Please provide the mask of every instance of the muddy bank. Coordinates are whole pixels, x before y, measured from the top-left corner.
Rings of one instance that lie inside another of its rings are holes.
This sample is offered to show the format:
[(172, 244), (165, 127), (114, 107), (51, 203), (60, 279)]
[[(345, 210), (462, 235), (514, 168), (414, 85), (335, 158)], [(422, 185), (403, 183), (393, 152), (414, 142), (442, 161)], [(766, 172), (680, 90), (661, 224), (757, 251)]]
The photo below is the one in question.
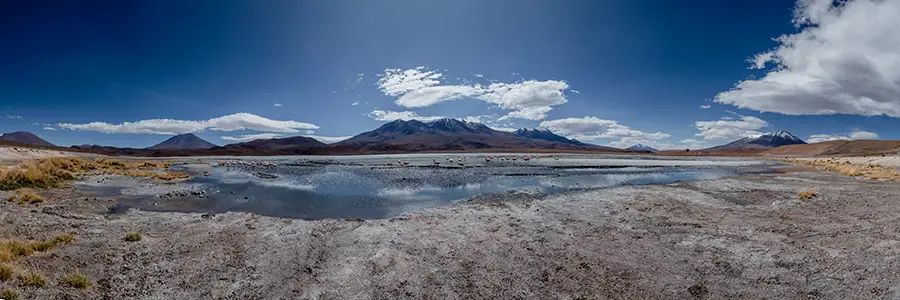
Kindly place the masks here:
[[(135, 211), (108, 214), (116, 199), (86, 196), (70, 190), (45, 191), (46, 203), (29, 206), (0, 202), (0, 236), (39, 239), (63, 232), (74, 232), (77, 240), (43, 255), (26, 257), (17, 263), (45, 274), (49, 285), (42, 289), (21, 287), (14, 281), (0, 282), (0, 287), (16, 290), (24, 299), (724, 299), (892, 299), (897, 293), (900, 265), (900, 184), (883, 182), (867, 182), (828, 172), (754, 175), (662, 185), (626, 186), (516, 201), (477, 201), (432, 209), (406, 217), (383, 220), (336, 220), (302, 221), (239, 213), (213, 215)], [(85, 291), (60, 285), (60, 276), (76, 271), (86, 274), (95, 284)], [(797, 192), (813, 188), (819, 195), (811, 200), (797, 200)], [(123, 241), (126, 232), (141, 231), (144, 238), (138, 242)]]

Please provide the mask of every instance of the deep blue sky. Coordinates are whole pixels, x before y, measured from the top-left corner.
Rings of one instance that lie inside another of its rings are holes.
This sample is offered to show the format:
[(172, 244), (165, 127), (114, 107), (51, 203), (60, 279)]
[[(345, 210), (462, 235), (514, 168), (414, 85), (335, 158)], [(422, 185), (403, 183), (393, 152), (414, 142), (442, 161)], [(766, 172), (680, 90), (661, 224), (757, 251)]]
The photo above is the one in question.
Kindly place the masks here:
[[(770, 125), (760, 131), (786, 129), (803, 138), (820, 133), (844, 133), (856, 130), (876, 132), (883, 138), (900, 138), (887, 130), (900, 124), (894, 118), (839, 115), (825, 116), (793, 116), (752, 111), (709, 101), (745, 78), (765, 74), (748, 68), (747, 58), (776, 46), (773, 37), (798, 31), (791, 23), (793, 3), (789, 1), (604, 1), (469, 0), (445, 1), (397, 0), (387, 1), (1, 1), (0, 11), (0, 132), (28, 130), (60, 145), (89, 143), (143, 148), (168, 137), (161, 135), (42, 129), (48, 124), (100, 122), (117, 123), (150, 119), (203, 120), (244, 111), (274, 120), (292, 120), (320, 125), (317, 136), (349, 136), (383, 124), (366, 115), (373, 110), (414, 111), (421, 115), (461, 117), (490, 113), (502, 115), (506, 112), (482, 101), (459, 100), (422, 108), (400, 108), (378, 90), (375, 75), (389, 68), (407, 69), (422, 66), (442, 72), (450, 83), (458, 77), (475, 80), (474, 74), (507, 83), (526, 79), (562, 80), (579, 93), (567, 92), (568, 103), (554, 107), (544, 120), (589, 116), (616, 121), (637, 130), (672, 134), (670, 140), (699, 139), (695, 121), (711, 121), (733, 115), (725, 110), (766, 120)], [(227, 132), (206, 130), (197, 134), (216, 144), (229, 143), (220, 136), (261, 133), (254, 131)], [(514, 119), (507, 126), (536, 127), (541, 120)], [(366, 74), (356, 83), (358, 73)]]

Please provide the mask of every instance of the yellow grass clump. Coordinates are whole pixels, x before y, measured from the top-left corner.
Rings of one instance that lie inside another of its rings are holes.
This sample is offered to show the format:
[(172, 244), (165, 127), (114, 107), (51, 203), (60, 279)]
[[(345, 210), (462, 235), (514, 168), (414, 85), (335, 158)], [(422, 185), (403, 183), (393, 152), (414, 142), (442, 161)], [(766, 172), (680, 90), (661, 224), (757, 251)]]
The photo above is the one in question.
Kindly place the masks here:
[(798, 198), (804, 200), (810, 200), (816, 197), (817, 197), (817, 195), (816, 191), (812, 190), (805, 190), (807, 191), (803, 191), (798, 194)]
[(33, 287), (42, 288), (46, 286), (46, 282), (41, 274), (31, 271), (24, 274), (19, 274), (18, 278), (24, 286), (29, 286)]
[(170, 162), (156, 161), (146, 161), (130, 164), (116, 159), (100, 159), (92, 160), (80, 158), (48, 158), (44, 159), (26, 161), (14, 166), (0, 166), (0, 190), (15, 190), (21, 188), (48, 188), (57, 187), (68, 181), (78, 179), (74, 174), (87, 173), (93, 171), (109, 174), (118, 174), (136, 177), (157, 177), (187, 178), (190, 176), (182, 175), (177, 176), (169, 175), (162, 175), (149, 169), (167, 169), (171, 164)]
[(4, 263), (0, 263), (0, 282), (7, 281), (12, 279), (14, 274), (14, 269), (13, 267), (9, 265)]
[(31, 204), (44, 202), (44, 198), (38, 194), (30, 190), (21, 190), (23, 191), (18, 191), (10, 196), (8, 200), (11, 202), (17, 202), (20, 204)]
[(4, 289), (0, 294), (0, 299), (9, 300), (18, 300), (18, 294), (15, 292), (9, 289)]
[(846, 160), (842, 160), (834, 158), (828, 159), (805, 160), (793, 159), (783, 159), (779, 161), (818, 167), (828, 171), (835, 172), (855, 177), (861, 177), (870, 180), (889, 180), (891, 181), (900, 180), (900, 172), (896, 169), (883, 167), (873, 164), (854, 164)]
[(79, 273), (75, 273), (66, 276), (62, 278), (62, 282), (67, 285), (74, 288), (79, 289), (86, 289), (90, 287), (91, 283), (89, 279), (84, 275)]
[(136, 232), (132, 232), (134, 233), (127, 233), (124, 238), (125, 241), (132, 242), (136, 242), (141, 240), (142, 238), (141, 234)]
[(153, 176), (153, 178), (163, 180), (167, 180), (184, 179), (191, 178), (191, 176), (185, 173), (181, 172), (167, 172), (165, 173), (157, 174)]

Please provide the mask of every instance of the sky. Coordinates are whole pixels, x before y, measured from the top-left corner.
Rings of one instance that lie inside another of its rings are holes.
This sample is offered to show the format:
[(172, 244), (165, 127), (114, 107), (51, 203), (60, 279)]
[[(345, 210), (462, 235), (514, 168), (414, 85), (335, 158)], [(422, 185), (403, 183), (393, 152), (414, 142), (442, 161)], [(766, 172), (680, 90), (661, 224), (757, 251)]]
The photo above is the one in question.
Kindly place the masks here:
[(192, 133), (219, 145), (255, 139), (307, 135), (329, 143), (375, 128), (394, 119), (434, 120), (445, 116), (483, 123), (499, 130), (539, 127), (590, 143), (622, 147), (640, 143), (663, 149), (701, 148), (784, 129), (808, 141), (843, 139), (899, 139), (900, 113), (900, 0), (703, 1), (471, 0), (437, 1), (407, 0), (377, 1), (155, 1), (0, 1), (0, 104), (0, 132), (31, 131), (58, 145), (98, 144), (125, 147), (147, 147), (179, 133)]

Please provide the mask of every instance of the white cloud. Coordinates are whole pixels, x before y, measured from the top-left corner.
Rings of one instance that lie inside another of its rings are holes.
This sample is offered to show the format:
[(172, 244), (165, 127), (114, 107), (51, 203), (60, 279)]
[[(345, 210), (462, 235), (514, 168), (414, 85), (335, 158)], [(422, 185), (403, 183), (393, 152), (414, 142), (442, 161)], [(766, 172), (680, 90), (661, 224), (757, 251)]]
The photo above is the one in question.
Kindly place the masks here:
[(695, 121), (695, 126), (700, 132), (695, 135), (700, 136), (707, 140), (734, 140), (746, 137), (762, 135), (757, 130), (765, 127), (769, 125), (766, 121), (752, 116), (740, 116), (739, 120)]
[(542, 81), (529, 80), (527, 81), (511, 84), (503, 83), (492, 83), (487, 88), (487, 92), (478, 97), (482, 100), (499, 105), (502, 109), (515, 110), (501, 119), (510, 118), (519, 118), (531, 120), (540, 120), (546, 118), (546, 113), (553, 109), (551, 106), (565, 104), (567, 101), (563, 92), (570, 87), (563, 81), (554, 81), (556, 80)]
[(282, 107), (282, 104), (276, 103), (272, 105), (275, 107)]
[(285, 133), (299, 133), (301, 129), (318, 129), (319, 127), (312, 124), (294, 121), (282, 121), (274, 120), (247, 113), (237, 113), (212, 119), (200, 121), (165, 119), (152, 119), (133, 122), (125, 122), (118, 124), (114, 124), (103, 122), (93, 122), (80, 124), (62, 123), (56, 124), (57, 127), (72, 130), (95, 131), (107, 133), (153, 134), (169, 135), (196, 132), (207, 129), (219, 131), (231, 131), (247, 129), (252, 130)]
[(876, 139), (880, 136), (877, 133), (864, 131), (854, 131), (849, 134), (850, 139)]
[(406, 70), (396, 69), (386, 69), (384, 73), (378, 75), (381, 77), (377, 82), (378, 86), (385, 95), (392, 96), (397, 96), (428, 87), (438, 85), (443, 74), (433, 71), (429, 71), (422, 67)]
[(579, 90), (575, 90), (573, 89), (570, 91), (576, 94), (580, 94), (581, 92)]
[(900, 1), (858, 0), (841, 1), (836, 6), (833, 0), (802, 0), (797, 3), (794, 22), (801, 32), (781, 36), (776, 40), (781, 44), (772, 50), (758, 54), (750, 60), (753, 68), (765, 68), (768, 64), (773, 66), (766, 75), (758, 79), (750, 79), (739, 82), (734, 89), (719, 94), (714, 98), (717, 102), (760, 111), (797, 115), (843, 114), (900, 116), (900, 21)]
[(708, 109), (712, 107), (709, 105), (701, 105), (700, 108), (703, 109)]
[(623, 148), (639, 143), (649, 145), (654, 147), (667, 145), (663, 140), (671, 137), (671, 135), (663, 132), (643, 132), (618, 123), (617, 121), (600, 119), (595, 117), (585, 117), (581, 118), (570, 118), (540, 122), (540, 127), (546, 128), (558, 134), (564, 135), (570, 138), (581, 140), (614, 139), (619, 140), (608, 143), (613, 146)]
[(553, 80), (543, 81), (529, 80), (513, 83), (494, 82), (487, 86), (472, 84), (467, 81), (457, 85), (441, 85), (442, 74), (434, 71), (426, 70), (423, 66), (406, 70), (394, 69), (386, 69), (384, 73), (379, 75), (378, 86), (382, 93), (388, 96), (397, 97), (395, 104), (406, 108), (427, 107), (438, 103), (465, 98), (477, 99), (491, 103), (511, 112), (500, 119), (518, 118), (532, 120), (540, 120), (546, 118), (546, 113), (552, 110), (552, 106), (563, 104), (567, 102), (564, 91), (570, 88), (566, 82)]
[(13, 119), (22, 119), (22, 117), (17, 115), (7, 115), (6, 118)]
[(58, 130), (57, 129), (53, 127), (47, 126), (42, 128), (44, 129), (42, 130), (54, 131)]
[(478, 78), (482, 78), (485, 76), (482, 74), (477, 73), (473, 75)]
[(282, 134), (274, 133), (261, 133), (259, 134), (242, 135), (234, 136), (222, 136), (221, 139), (231, 141), (243, 142), (261, 139), (268, 139), (279, 138), (283, 136)]
[(458, 85), (449, 85), (445, 86), (431, 86), (409, 91), (394, 101), (397, 105), (410, 108), (431, 106), (438, 103), (448, 101), (469, 97), (474, 97), (484, 92), (483, 88), (479, 85), (472, 86)]
[(402, 112), (379, 110), (375, 110), (368, 114), (368, 116), (376, 120), (381, 121), (407, 120), (416, 120), (425, 122), (434, 121), (439, 119), (446, 118), (439, 116), (419, 116), (416, 112), (410, 111), (400, 111)]
[(354, 101), (356, 102), (351, 103), (351, 106), (357, 106), (361, 103), (358, 101)]
[(811, 143), (815, 143), (828, 141), (843, 140), (870, 139), (877, 139), (879, 135), (873, 132), (861, 131), (855, 131), (848, 134), (849, 135), (833, 134), (816, 134), (810, 135), (806, 142)]
[(326, 136), (308, 135), (303, 135), (306, 137), (312, 138), (326, 144), (331, 144), (336, 143), (350, 138), (353, 136), (346, 136), (330, 137)]

